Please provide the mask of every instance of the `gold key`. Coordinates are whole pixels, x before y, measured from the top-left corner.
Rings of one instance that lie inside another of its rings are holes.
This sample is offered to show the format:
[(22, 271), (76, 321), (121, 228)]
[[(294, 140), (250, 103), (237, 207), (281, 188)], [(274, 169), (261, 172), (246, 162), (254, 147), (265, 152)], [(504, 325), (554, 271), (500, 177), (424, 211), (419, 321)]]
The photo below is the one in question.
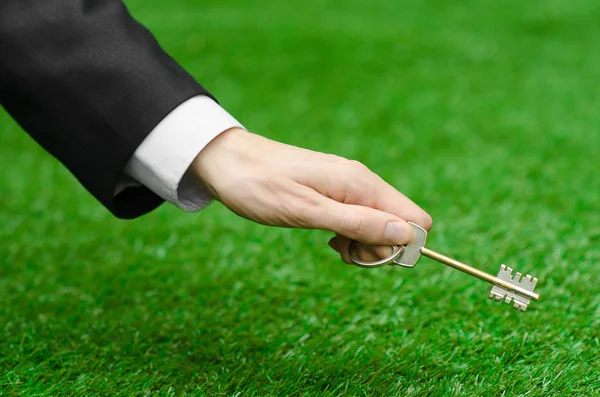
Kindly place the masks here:
[(422, 254), (423, 255), (456, 269), (494, 285), (488, 297), (497, 301), (513, 302), (514, 308), (525, 312), (531, 300), (538, 301), (541, 296), (537, 293), (533, 292), (537, 283), (538, 279), (529, 275), (523, 277), (521, 273), (511, 274), (514, 270), (502, 264), (497, 277), (429, 249), (425, 247), (427, 232), (416, 224), (408, 222), (413, 229), (414, 238), (410, 243), (404, 246), (395, 246), (391, 255), (387, 258), (375, 262), (362, 261), (356, 255), (357, 242), (353, 241), (349, 247), (349, 256), (353, 263), (359, 266), (369, 268), (382, 266), (388, 264), (411, 268), (415, 267)]

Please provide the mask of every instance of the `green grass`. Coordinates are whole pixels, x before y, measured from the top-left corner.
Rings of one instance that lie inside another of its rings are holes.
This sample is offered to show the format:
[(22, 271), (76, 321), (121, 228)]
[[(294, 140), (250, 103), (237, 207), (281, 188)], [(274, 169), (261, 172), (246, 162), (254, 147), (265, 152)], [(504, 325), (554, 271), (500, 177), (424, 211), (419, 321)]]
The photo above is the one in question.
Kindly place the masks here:
[(216, 203), (198, 214), (187, 214), (167, 205), (136, 221), (118, 221), (93, 200), (59, 164), (35, 145), (4, 112), (0, 120), (0, 395), (221, 396), (589, 396), (600, 395), (600, 64), (600, 4), (594, 1), (494, 2), (307, 0), (302, 2), (262, 1), (129, 1), (133, 13), (153, 30), (162, 44), (251, 130), (284, 142), (360, 160), (430, 212), (435, 223), (427, 246), (494, 273), (502, 262), (539, 277), (542, 299), (523, 314), (487, 299), (488, 285), (425, 258), (413, 271), (399, 268), (362, 269), (344, 265), (327, 246), (328, 232), (265, 228), (240, 219)]

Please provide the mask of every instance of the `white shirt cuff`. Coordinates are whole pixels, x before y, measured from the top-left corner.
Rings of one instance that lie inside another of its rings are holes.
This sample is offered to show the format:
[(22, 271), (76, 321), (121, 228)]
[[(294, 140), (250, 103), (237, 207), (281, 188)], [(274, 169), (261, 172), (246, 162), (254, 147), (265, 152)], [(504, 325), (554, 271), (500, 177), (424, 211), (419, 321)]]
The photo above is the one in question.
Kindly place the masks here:
[[(188, 100), (180, 105), (158, 124), (137, 149), (125, 169), (125, 174), (142, 184), (167, 201), (186, 211), (198, 211), (210, 203), (213, 198), (187, 169), (200, 152), (208, 143), (222, 132), (235, 127), (243, 128), (241, 124), (209, 97), (205, 96), (198, 96)], [(131, 182), (124, 177), (116, 190), (119, 191), (131, 186)]]

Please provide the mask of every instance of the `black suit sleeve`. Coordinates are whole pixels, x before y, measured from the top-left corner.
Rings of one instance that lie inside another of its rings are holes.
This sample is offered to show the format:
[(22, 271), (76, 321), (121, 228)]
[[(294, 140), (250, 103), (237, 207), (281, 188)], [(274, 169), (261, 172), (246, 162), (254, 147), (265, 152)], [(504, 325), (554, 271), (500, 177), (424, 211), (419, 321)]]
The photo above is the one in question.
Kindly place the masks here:
[(209, 95), (203, 87), (162, 50), (150, 32), (134, 20), (120, 0), (0, 0), (0, 102), (18, 123), (42, 146), (65, 165), (93, 195), (119, 218), (131, 218), (139, 216), (158, 206), (163, 201), (145, 187), (128, 189), (115, 197), (115, 188), (127, 163), (143, 140), (162, 119), (181, 103), (197, 94)]

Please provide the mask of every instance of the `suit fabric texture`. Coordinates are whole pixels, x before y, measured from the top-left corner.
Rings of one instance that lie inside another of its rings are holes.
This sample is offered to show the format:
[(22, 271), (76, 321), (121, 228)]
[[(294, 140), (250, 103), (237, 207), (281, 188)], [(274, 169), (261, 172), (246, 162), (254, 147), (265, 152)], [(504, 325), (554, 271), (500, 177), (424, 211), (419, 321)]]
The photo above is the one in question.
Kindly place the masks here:
[(0, 103), (28, 134), (69, 169), (87, 190), (119, 218), (134, 218), (149, 212), (163, 201), (146, 187), (128, 188), (115, 196), (115, 190), (127, 163), (137, 148), (158, 123), (180, 104), (193, 96), (210, 94), (163, 50), (149, 31), (134, 20), (122, 2), (113, 0), (0, 0)]

